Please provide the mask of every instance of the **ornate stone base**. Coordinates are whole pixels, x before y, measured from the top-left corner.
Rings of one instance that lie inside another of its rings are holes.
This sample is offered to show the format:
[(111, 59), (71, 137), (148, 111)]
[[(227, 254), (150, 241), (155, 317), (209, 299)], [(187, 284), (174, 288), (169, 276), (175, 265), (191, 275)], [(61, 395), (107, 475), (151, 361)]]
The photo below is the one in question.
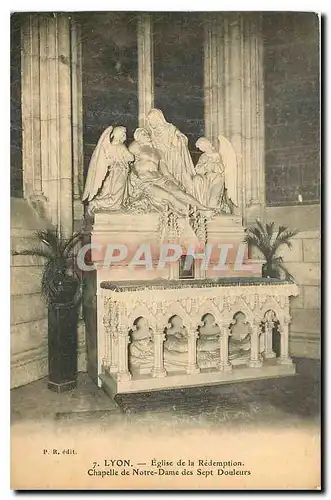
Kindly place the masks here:
[(195, 366), (189, 367), (187, 370), (187, 374), (193, 375), (191, 374), (196, 374), (200, 373), (200, 369), (196, 364)]
[(229, 362), (223, 362), (225, 363), (220, 363), (219, 366), (219, 370), (223, 372), (228, 372), (232, 370), (232, 364)]
[(245, 380), (251, 380), (295, 375), (295, 365), (282, 365), (273, 360), (268, 360), (262, 367), (253, 369), (242, 365), (233, 367), (232, 371), (207, 370), (209, 371), (202, 370), (197, 374), (185, 374), (181, 373), (161, 378), (152, 378), (148, 375), (142, 376), (138, 379), (133, 378), (129, 381), (125, 382), (119, 381), (113, 375), (107, 374), (101, 374), (100, 379), (103, 388), (108, 395), (113, 396), (116, 394), (140, 392), (145, 391), (197, 386), (223, 384), (238, 382)]
[(293, 360), (289, 357), (282, 357), (282, 356), (277, 359), (278, 364), (283, 365), (291, 366), (294, 365)]
[(167, 375), (167, 373), (165, 369), (155, 370), (154, 368), (151, 373), (152, 373), (152, 377), (156, 378), (160, 378), (168, 376)]
[(130, 381), (132, 377), (130, 373), (128, 372), (126, 373), (117, 373), (116, 375), (117, 381), (118, 383)]
[(249, 363), (249, 367), (254, 368), (260, 368), (263, 364), (261, 359), (256, 359), (258, 360), (250, 360)]
[[(112, 373), (100, 363), (99, 379), (106, 392), (111, 394), (235, 382), (252, 379), (293, 375), (296, 369), (289, 356), (289, 297), (297, 294), (298, 290), (295, 284), (277, 280), (233, 278), (224, 280), (155, 280), (148, 282), (102, 282), (98, 294), (99, 313), (98, 334), (99, 359), (112, 360), (107, 366), (118, 367), (118, 373)], [(239, 312), (244, 314), (250, 333), (245, 338), (246, 354), (238, 357), (234, 355), (233, 346), (229, 355), (229, 338), (232, 334), (231, 329)], [(205, 315), (212, 321), (208, 326), (218, 334), (210, 343), (210, 351), (204, 351), (205, 359), (199, 348), (208, 346), (208, 341), (200, 340), (206, 333)], [(279, 358), (272, 357), (272, 336), (274, 332), (281, 337), (281, 354)], [(270, 310), (274, 322), (278, 321), (278, 329), (270, 328)], [(130, 361), (130, 352), (135, 352), (135, 366)], [(167, 336), (171, 331), (172, 341)], [(200, 335), (200, 327), (205, 333)], [(154, 358), (150, 360), (152, 351)]]

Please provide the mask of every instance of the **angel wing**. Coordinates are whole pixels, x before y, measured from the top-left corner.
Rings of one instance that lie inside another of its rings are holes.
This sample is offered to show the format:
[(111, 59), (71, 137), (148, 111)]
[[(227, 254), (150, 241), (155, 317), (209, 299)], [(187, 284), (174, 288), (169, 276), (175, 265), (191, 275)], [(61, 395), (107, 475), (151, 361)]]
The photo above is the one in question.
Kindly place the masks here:
[(236, 207), (238, 204), (237, 179), (237, 159), (236, 154), (232, 145), (229, 140), (224, 137), (220, 135), (218, 138), (219, 142), (219, 152), (221, 155), (224, 166), (225, 174), (225, 187), (227, 190), (228, 197)]
[(84, 191), (82, 201), (91, 201), (95, 197), (98, 192), (107, 173), (108, 163), (106, 152), (107, 141), (109, 141), (109, 137), (114, 127), (109, 126), (102, 134), (92, 155), (90, 162)]

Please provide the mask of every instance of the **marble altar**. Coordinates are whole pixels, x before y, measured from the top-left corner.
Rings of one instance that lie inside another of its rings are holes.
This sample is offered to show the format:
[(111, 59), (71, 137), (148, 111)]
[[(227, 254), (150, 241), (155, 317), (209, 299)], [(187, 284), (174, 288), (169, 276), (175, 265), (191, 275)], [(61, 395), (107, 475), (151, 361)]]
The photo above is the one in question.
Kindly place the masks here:
[[(132, 392), (156, 389), (230, 382), (250, 379), (290, 375), (295, 373), (295, 367), (289, 355), (289, 297), (297, 295), (298, 291), (296, 284), (273, 279), (253, 278), (225, 278), (217, 280), (153, 280), (149, 282), (102, 282), (98, 291), (98, 351), (100, 383), (108, 393)], [(141, 370), (129, 363), (134, 347), (139, 347), (140, 337), (135, 338), (130, 335), (132, 327), (144, 318), (146, 355), (145, 360), (150, 366), (141, 365)], [(232, 327), (237, 312), (243, 313), (250, 328), (250, 334), (237, 351), (229, 349)], [(280, 335), (281, 352), (278, 358), (272, 350), (272, 338), (275, 334)], [(206, 326), (212, 317), (212, 329), (206, 330)], [(247, 349), (248, 356), (238, 352)], [(179, 319), (175, 322), (171, 320), (175, 316)]]
[[(234, 213), (238, 202), (236, 153), (229, 141), (220, 135), (218, 150), (205, 137), (199, 138), (195, 145), (202, 153), (196, 167), (191, 160), (186, 136), (173, 125), (167, 122), (160, 110), (153, 109), (148, 113), (146, 128), (138, 128), (134, 134), (134, 140), (127, 148), (125, 127), (108, 127), (102, 135), (92, 156), (83, 197), (87, 204), (86, 230), (91, 237), (91, 260), (96, 271), (98, 368), (99, 384), (108, 394), (239, 381), (249, 379), (290, 375), (296, 372), (289, 353), (290, 297), (298, 295), (298, 287), (292, 282), (260, 278), (262, 263), (249, 259), (247, 248), (243, 242), (245, 234), (241, 217)], [(272, 348), (274, 335), (280, 335), (280, 354), (277, 358)], [(185, 274), (185, 261), (189, 258), (193, 267)]]

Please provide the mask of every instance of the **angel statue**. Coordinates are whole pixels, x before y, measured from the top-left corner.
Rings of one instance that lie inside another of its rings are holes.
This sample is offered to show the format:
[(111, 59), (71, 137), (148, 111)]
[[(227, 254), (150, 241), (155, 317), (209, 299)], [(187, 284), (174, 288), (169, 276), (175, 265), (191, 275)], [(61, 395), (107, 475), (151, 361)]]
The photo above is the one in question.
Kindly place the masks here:
[(128, 150), (124, 144), (126, 137), (126, 128), (121, 126), (115, 127), (109, 126), (102, 134), (94, 151), (91, 158), (84, 192), (82, 200), (89, 202), (89, 213), (93, 213), (96, 210), (116, 211), (122, 208), (125, 202), (127, 195), (127, 182), (129, 167), (129, 163), (134, 161), (134, 156)]
[(221, 135), (218, 137), (219, 143), (219, 151), (221, 155), (224, 167), (225, 183), (225, 188), (222, 201), (222, 204), (230, 208), (232, 214), (233, 207), (238, 207), (238, 194), (237, 177), (238, 169), (237, 156), (235, 151), (232, 145), (228, 139)]
[(128, 186), (130, 196), (127, 204), (129, 208), (134, 209), (158, 211), (161, 212), (169, 206), (178, 215), (187, 216), (188, 206), (194, 206), (205, 213), (207, 217), (214, 213), (189, 194), (183, 190), (177, 182), (168, 171), (166, 166), (159, 152), (152, 144), (147, 130), (143, 129), (137, 129), (134, 135), (135, 140), (129, 147), (129, 151), (134, 154), (135, 160), (130, 170)]
[(196, 146), (202, 153), (195, 168), (196, 174), (193, 178), (193, 195), (203, 204), (208, 207), (216, 209), (218, 208), (224, 211), (232, 211), (232, 205), (237, 206), (237, 188), (236, 184), (237, 174), (237, 163), (235, 153), (229, 141), (223, 137), (219, 135), (219, 141), (220, 147), (218, 152), (208, 139), (204, 137), (198, 139)]
[(162, 112), (158, 109), (151, 109), (147, 115), (147, 121), (148, 129), (151, 135), (152, 144), (160, 154), (166, 165), (170, 174), (174, 177), (179, 184), (187, 193), (192, 194), (192, 178), (195, 174), (193, 162), (188, 149), (188, 138), (183, 134), (172, 124), (166, 121)]

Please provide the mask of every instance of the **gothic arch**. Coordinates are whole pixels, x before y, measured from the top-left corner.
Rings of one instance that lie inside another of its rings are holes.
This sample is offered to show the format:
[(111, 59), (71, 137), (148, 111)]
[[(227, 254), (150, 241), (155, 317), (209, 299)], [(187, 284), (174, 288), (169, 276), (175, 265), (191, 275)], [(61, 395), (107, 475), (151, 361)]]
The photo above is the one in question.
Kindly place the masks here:
[(155, 318), (151, 312), (148, 308), (148, 307), (142, 304), (140, 304), (136, 307), (135, 307), (133, 311), (128, 314), (126, 324), (127, 322), (127, 328), (130, 329), (136, 320), (141, 317), (144, 317), (148, 322), (151, 327), (155, 322)]

